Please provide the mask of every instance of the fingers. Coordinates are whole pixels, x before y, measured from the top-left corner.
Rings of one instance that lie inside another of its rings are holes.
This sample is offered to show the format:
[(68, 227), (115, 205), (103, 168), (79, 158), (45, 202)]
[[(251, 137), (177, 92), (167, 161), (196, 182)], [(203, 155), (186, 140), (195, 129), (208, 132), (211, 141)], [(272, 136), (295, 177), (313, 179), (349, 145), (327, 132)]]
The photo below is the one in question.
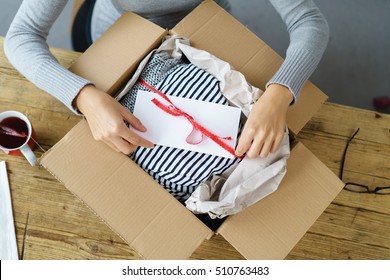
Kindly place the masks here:
[(236, 156), (240, 157), (241, 156), (248, 151), (254, 138), (256, 130), (245, 125), (242, 133), (240, 138), (235, 152)]
[(266, 133), (262, 131), (258, 132), (253, 138), (251, 133), (246, 134), (244, 130), (239, 141), (236, 151), (236, 156), (242, 156), (245, 152), (249, 158), (255, 158), (259, 156), (263, 158), (267, 157), (271, 151), (273, 153), (277, 151), (284, 137), (284, 133), (280, 132), (276, 134), (274, 132), (270, 132)]
[[(118, 133), (106, 135), (105, 137), (96, 137), (95, 139), (103, 142), (115, 151), (120, 152), (127, 155), (133, 152), (138, 146), (142, 146), (148, 148), (154, 147), (154, 144), (137, 135), (131, 131), (123, 124), (122, 132), (119, 135)], [(122, 136), (120, 135), (126, 135), (126, 138)], [(117, 130), (120, 131), (122, 130)]]
[(263, 147), (261, 148), (261, 152), (260, 150), (259, 156), (263, 158), (267, 157), (270, 152), (271, 147), (274, 141), (274, 137), (268, 137), (264, 143)]
[(277, 135), (271, 148), (271, 152), (273, 153), (277, 151), (280, 146), (282, 142), (284, 137), (284, 133)]
[(137, 147), (137, 146), (130, 143), (124, 140), (123, 138), (119, 137), (114, 137), (112, 140), (112, 142), (119, 151), (127, 155), (133, 152)]
[[(124, 139), (130, 143), (135, 146), (142, 146), (148, 148), (150, 148), (154, 147), (154, 144), (138, 135), (126, 127), (126, 130), (122, 130), (124, 131), (119, 135)], [(132, 127), (142, 132), (146, 132), (148, 130), (142, 125), (141, 121), (132, 114), (124, 107), (122, 105), (121, 113), (124, 119), (125, 120), (129, 122)]]
[(265, 135), (262, 133), (261, 132), (258, 136), (253, 139), (252, 144), (247, 152), (247, 156), (250, 158), (254, 158), (258, 157), (265, 143)]
[(131, 153), (135, 150), (137, 146), (142, 146), (148, 148), (154, 147), (154, 144), (138, 135), (134, 132), (129, 129), (124, 123), (122, 118), (120, 118), (120, 121), (113, 126), (106, 126), (105, 130), (94, 133), (95, 140), (102, 141), (115, 151), (117, 152), (121, 152), (127, 155)]
[(154, 147), (154, 144), (138, 135), (134, 132), (132, 131), (124, 125), (125, 129), (121, 130), (119, 134), (118, 135), (122, 137), (125, 140), (133, 145), (138, 146), (142, 146), (147, 148), (151, 148)]
[(263, 157), (267, 157), (270, 152), (275, 152), (281, 144), (286, 126), (286, 116), (289, 104), (291, 103), (291, 93), (288, 88), (276, 85), (271, 85), (256, 102), (253, 106), (243, 130), (237, 146), (236, 153), (237, 156), (241, 156), (246, 152), (248, 157), (253, 158), (258, 156)]
[(86, 87), (85, 91), (92, 91), (93, 94), (85, 94), (89, 98), (82, 99), (83, 95), (79, 96), (80, 102), (78, 104), (87, 120), (92, 133), (95, 139), (103, 142), (115, 151), (127, 154), (131, 153), (137, 146), (154, 147), (153, 143), (150, 142), (139, 136), (125, 125), (124, 121), (128, 122), (136, 129), (145, 133), (146, 129), (138, 119), (134, 116), (124, 107), (109, 95), (93, 87)]
[(143, 126), (141, 122), (141, 121), (128, 111), (125, 107), (121, 106), (121, 115), (123, 116), (124, 120), (128, 121), (131, 125), (131, 126), (140, 131), (145, 132), (147, 131), (146, 127)]

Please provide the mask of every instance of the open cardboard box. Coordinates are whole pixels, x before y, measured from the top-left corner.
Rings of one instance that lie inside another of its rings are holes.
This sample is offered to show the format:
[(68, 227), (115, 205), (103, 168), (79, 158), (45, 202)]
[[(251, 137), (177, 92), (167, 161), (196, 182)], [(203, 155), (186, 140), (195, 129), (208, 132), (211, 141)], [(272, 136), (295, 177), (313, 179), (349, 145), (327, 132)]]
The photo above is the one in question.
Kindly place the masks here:
[[(82, 121), (40, 159), (41, 164), (88, 206), (116, 233), (146, 259), (187, 259), (199, 245), (215, 233), (211, 230), (125, 155), (113, 151), (104, 144), (93, 139), (86, 121)], [(205, 1), (169, 32), (132, 13), (126, 13), (70, 67), (71, 71), (93, 81), (98, 88), (114, 95), (132, 75), (141, 59), (154, 48), (158, 47), (166, 34), (178, 34), (189, 38), (194, 47), (205, 50), (230, 63), (245, 75), (248, 81), (263, 90), (266, 83), (278, 69), (283, 60), (273, 50), (225, 11), (212, 1)], [(343, 183), (301, 143), (294, 141), (287, 165), (287, 174), (276, 192), (243, 211), (226, 219), (216, 232), (221, 235), (247, 259), (283, 259), (301, 238), (341, 190)], [(288, 125), (291, 132), (297, 134), (316, 112), (327, 98), (313, 83), (307, 82), (296, 105), (289, 109)]]

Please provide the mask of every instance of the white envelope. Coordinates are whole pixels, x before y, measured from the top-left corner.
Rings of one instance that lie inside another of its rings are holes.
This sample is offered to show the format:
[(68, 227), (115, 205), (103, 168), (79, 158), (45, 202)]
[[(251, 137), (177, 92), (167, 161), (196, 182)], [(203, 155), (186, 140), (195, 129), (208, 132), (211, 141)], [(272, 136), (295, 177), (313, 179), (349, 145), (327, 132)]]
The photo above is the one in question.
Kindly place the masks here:
[[(151, 100), (155, 98), (165, 105), (170, 104), (157, 94), (153, 92), (139, 90), (137, 96), (133, 114), (138, 118), (147, 129), (146, 133), (130, 128), (135, 132), (142, 137), (156, 144), (166, 146), (184, 149), (204, 153), (230, 158), (234, 158), (233, 155), (205, 135), (202, 142), (196, 145), (187, 143), (186, 139), (192, 130), (192, 124), (183, 116), (173, 116), (156, 106)], [(234, 150), (235, 149), (240, 118), (241, 111), (239, 108), (202, 101), (184, 98), (169, 96), (169, 98), (175, 106), (193, 117), (195, 121), (217, 136), (224, 137), (231, 137), (231, 140), (221, 140)]]

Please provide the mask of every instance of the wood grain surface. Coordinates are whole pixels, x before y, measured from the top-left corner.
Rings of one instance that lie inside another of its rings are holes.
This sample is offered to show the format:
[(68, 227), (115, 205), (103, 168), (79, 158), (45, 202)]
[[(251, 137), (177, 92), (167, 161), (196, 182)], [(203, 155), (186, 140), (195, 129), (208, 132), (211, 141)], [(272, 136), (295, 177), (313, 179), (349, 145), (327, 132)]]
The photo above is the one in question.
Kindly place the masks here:
[[(23, 157), (8, 156), (0, 152), (0, 160), (6, 161), (10, 184), (19, 253), (20, 259), (139, 259), (139, 255), (113, 232), (49, 173), (41, 167), (31, 167)], [(390, 185), (390, 116), (373, 112), (330, 103), (326, 103), (296, 137), (306, 146), (338, 176), (343, 152), (349, 138), (358, 127), (359, 132), (350, 145), (345, 164), (344, 182), (350, 181), (365, 184), (371, 187)], [(364, 194), (354, 193), (343, 190), (313, 225), (287, 257), (287, 259), (390, 259), (390, 195)], [(37, 135), (36, 139), (46, 151), (63, 137), (80, 119), (69, 111), (64, 105), (26, 80), (9, 64), (2, 50), (3, 38), (0, 37), (0, 111), (15, 110), (22, 112), (31, 120)], [(206, 241), (192, 254), (191, 259), (244, 259), (241, 255), (220, 236), (216, 235)], [(78, 57), (79, 53), (57, 49), (51, 49), (61, 64), (67, 67)], [(43, 152), (37, 147), (34, 152), (39, 157)]]

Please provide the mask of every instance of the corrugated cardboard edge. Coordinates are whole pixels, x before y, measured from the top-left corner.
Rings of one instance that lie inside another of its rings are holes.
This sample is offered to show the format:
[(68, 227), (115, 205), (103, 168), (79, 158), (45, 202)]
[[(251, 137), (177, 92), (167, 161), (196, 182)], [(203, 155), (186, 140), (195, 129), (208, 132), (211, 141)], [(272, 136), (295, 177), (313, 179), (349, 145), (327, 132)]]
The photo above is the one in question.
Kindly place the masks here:
[[(188, 258), (192, 253), (205, 239), (209, 237), (214, 233), (199, 220), (134, 163), (124, 155), (113, 152), (101, 142), (94, 141), (88, 129), (87, 122), (83, 120), (72, 129), (61, 141), (56, 144), (56, 148), (48, 151), (41, 157), (40, 162), (50, 173), (90, 209), (111, 229), (121, 237), (124, 241), (135, 249), (139, 255), (146, 259), (165, 259)], [(82, 158), (75, 158), (65, 153), (68, 149), (82, 153), (84, 158), (90, 158), (95, 161), (107, 163), (106, 167), (101, 166), (92, 170), (87, 170), (79, 175), (75, 174), (77, 170), (82, 170), (86, 163), (82, 162)], [(118, 175), (119, 179), (113, 182), (107, 179), (107, 174)], [(155, 237), (156, 228), (167, 233), (164, 240), (164, 234)], [(131, 180), (138, 182), (135, 188), (128, 185)], [(64, 169), (58, 158), (62, 158), (68, 168)], [(135, 174), (141, 176), (137, 181)], [(174, 215), (178, 219), (171, 219)], [(175, 238), (175, 234), (180, 236)]]
[[(55, 146), (52, 147), (43, 154), (38, 160), (39, 165), (45, 168), (54, 178), (68, 189), (74, 196), (78, 198), (81, 203), (85, 206), (93, 213), (109, 228), (121, 238), (124, 242), (128, 244), (124, 237), (120, 234), (112, 227), (93, 209), (79, 197), (76, 193), (69, 189), (63, 181), (51, 170), (50, 165), (46, 165), (44, 160), (48, 157), (50, 157), (52, 152), (53, 152), (56, 147), (57, 144), (58, 146), (64, 140), (66, 136), (60, 140)], [(142, 258), (144, 258), (141, 253), (136, 251)], [(82, 121), (80, 121), (74, 128), (82, 123)]]
[[(127, 244), (129, 244), (128, 243), (123, 236), (112, 227), (93, 209), (78, 196), (75, 192), (71, 191), (61, 179), (51, 170), (49, 166), (45, 165), (45, 158), (49, 156), (55, 146), (53, 146), (53, 147), (45, 152), (39, 159), (39, 164), (47, 170), (56, 180), (67, 188), (80, 202), (94, 214), (111, 230), (117, 235)], [(139, 252), (135, 250), (140, 257), (144, 259), (146, 258)]]
[[(248, 81), (253, 85), (263, 90), (266, 84), (281, 66), (283, 62), (282, 58), (253, 33), (227, 12), (212, 1), (205, 1), (194, 10), (171, 30), (171, 33), (181, 35), (189, 38), (192, 46), (209, 52), (223, 60), (228, 61), (234, 68), (243, 73)], [(323, 103), (327, 100), (327, 96), (308, 80), (303, 88), (299, 98), (295, 105), (291, 107), (288, 112), (287, 119), (288, 127), (293, 133), (297, 134), (319, 109)]]
[(247, 259), (282, 259), (286, 256), (342, 189), (345, 184), (301, 143), (297, 143), (292, 150), (290, 158), (287, 165), (288, 171), (277, 191), (256, 204), (233, 216), (229, 217), (217, 231)]

